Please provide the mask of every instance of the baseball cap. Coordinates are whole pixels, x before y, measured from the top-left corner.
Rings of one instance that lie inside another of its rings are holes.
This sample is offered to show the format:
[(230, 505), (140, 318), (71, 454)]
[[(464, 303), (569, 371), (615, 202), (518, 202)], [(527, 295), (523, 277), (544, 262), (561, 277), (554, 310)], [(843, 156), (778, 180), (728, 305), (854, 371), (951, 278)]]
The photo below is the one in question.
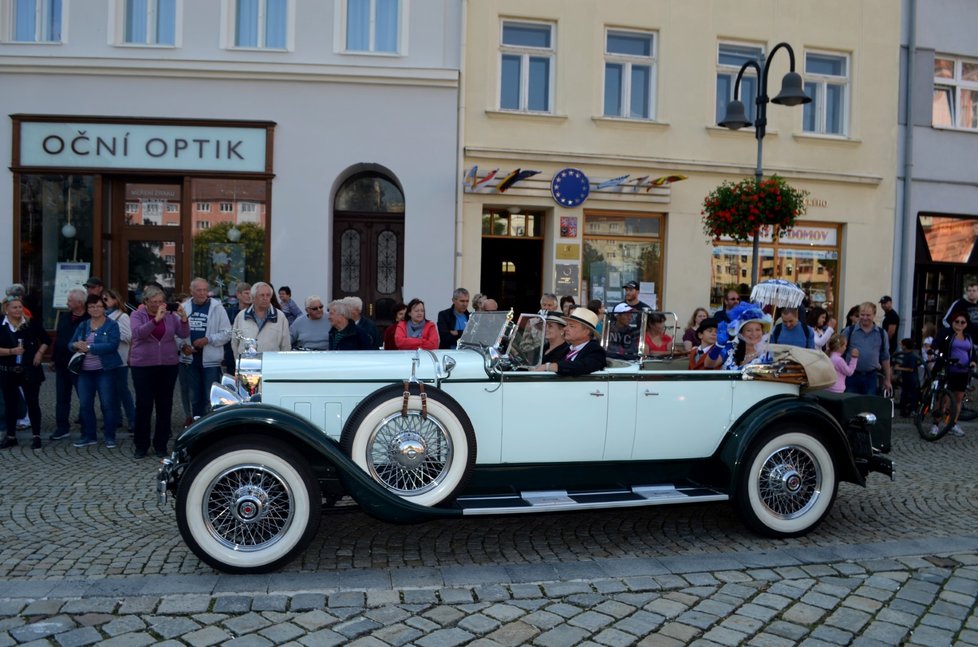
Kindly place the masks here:
[(625, 289), (633, 289), (638, 290), (639, 288), (639, 283), (635, 281), (630, 281), (626, 283), (625, 283), (623, 287)]
[(636, 311), (636, 309), (624, 302), (615, 305), (612, 311), (612, 314), (616, 314), (631, 313)]
[(82, 284), (85, 287), (103, 287), (103, 281), (98, 277), (93, 276), (88, 278), (86, 282)]

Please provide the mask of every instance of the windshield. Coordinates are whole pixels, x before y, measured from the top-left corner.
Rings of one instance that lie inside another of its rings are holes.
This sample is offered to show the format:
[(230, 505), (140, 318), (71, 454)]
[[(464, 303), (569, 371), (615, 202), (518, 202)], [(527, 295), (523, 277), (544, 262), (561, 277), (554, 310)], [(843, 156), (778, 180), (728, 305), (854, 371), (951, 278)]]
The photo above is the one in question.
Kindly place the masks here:
[(513, 368), (524, 366), (535, 366), (541, 363), (545, 348), (545, 322), (542, 316), (535, 314), (524, 314), (520, 316), (507, 352)]

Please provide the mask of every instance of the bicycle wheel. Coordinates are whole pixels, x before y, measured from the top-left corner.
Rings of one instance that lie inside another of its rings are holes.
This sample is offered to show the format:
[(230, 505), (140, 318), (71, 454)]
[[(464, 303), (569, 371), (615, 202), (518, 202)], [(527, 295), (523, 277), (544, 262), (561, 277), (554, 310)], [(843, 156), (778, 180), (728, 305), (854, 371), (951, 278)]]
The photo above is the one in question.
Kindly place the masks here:
[[(918, 425), (918, 430), (922, 438), (932, 442), (940, 439), (948, 432), (953, 425), (955, 405), (954, 397), (949, 390), (941, 388), (933, 393), (929, 415), (925, 418), (923, 431)], [(931, 426), (926, 428), (927, 423)]]
[(933, 403), (933, 391), (929, 382), (927, 382), (921, 392), (919, 402), (913, 414), (913, 421), (920, 437), (925, 440), (934, 440), (929, 438), (931, 426), (930, 419), (930, 413)]

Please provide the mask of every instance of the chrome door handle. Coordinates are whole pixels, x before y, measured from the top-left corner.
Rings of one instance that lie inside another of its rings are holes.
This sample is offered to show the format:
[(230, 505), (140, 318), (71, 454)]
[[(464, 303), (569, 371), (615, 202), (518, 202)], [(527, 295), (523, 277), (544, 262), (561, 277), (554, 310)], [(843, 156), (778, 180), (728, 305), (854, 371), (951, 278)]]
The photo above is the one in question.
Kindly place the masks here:
[(602, 397), (606, 394), (598, 390), (591, 392), (591, 396)]
[(645, 397), (646, 396), (658, 396), (659, 394), (658, 392), (654, 392), (646, 389), (644, 392)]

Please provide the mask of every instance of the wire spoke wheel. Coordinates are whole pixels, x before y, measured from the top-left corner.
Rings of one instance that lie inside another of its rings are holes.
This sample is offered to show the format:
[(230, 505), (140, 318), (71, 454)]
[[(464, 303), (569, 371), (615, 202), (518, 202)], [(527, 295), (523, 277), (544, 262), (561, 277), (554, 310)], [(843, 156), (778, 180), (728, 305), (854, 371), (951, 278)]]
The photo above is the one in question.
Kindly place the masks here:
[(811, 453), (800, 447), (789, 447), (781, 447), (765, 459), (758, 478), (759, 495), (763, 503), (775, 515), (784, 519), (793, 519), (803, 514), (814, 505), (821, 491), (822, 481), (821, 469)]
[(399, 414), (387, 417), (373, 432), (368, 440), (370, 473), (391, 490), (402, 495), (422, 494), (436, 487), (444, 478), (455, 453), (451, 437), (443, 426), (431, 417), (424, 418), (417, 412), (411, 411), (405, 417)]
[(236, 550), (248, 551), (261, 550), (278, 541), (292, 523), (294, 511), (291, 501), (292, 497), (288, 484), (280, 475), (265, 467), (258, 465), (242, 465), (233, 468), (221, 474), (212, 482), (205, 495), (205, 517), (208, 528), (216, 540)]

